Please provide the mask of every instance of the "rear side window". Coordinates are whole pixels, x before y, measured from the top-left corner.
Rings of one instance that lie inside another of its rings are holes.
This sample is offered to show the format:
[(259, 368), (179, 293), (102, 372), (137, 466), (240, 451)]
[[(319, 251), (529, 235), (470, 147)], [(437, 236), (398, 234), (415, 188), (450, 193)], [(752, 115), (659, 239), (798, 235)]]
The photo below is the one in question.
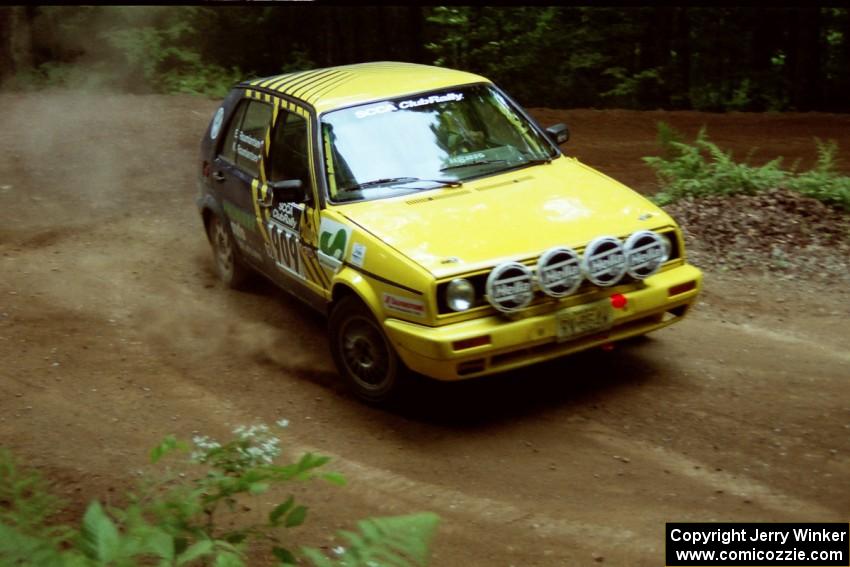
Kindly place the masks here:
[(253, 176), (257, 176), (259, 172), (259, 164), (262, 158), (266, 134), (272, 118), (272, 107), (268, 104), (259, 101), (249, 100), (243, 100), (235, 112), (221, 147), (220, 156)]
[(285, 115), (279, 116), (275, 129), (270, 159), (270, 179), (274, 181), (294, 179), (300, 179), (307, 188), (311, 188), (311, 180), (309, 170), (308, 137), (307, 133), (308, 123), (304, 117), (287, 111)]

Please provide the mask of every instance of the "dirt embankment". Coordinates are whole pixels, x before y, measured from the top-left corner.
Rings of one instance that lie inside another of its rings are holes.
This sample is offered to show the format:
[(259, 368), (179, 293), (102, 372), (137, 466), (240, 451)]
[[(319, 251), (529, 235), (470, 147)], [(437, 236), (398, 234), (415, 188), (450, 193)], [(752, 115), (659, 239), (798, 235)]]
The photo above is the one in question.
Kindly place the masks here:
[[(55, 93), (29, 96), (0, 94), (0, 115), (6, 134), (0, 141), (0, 443), (43, 471), (77, 511), (89, 498), (115, 499), (146, 466), (146, 451), (167, 433), (224, 435), (235, 425), (286, 418), (292, 423), (283, 441), (292, 454), (309, 448), (334, 456), (333, 467), (350, 478), (346, 488), (319, 485), (298, 489), (314, 515), (294, 536), (304, 543), (327, 545), (326, 534), (366, 516), (432, 509), (443, 517), (433, 564), (447, 566), (659, 565), (665, 521), (846, 521), (850, 490), (850, 355), (847, 348), (849, 286), (708, 270), (702, 303), (685, 322), (610, 352), (596, 351), (498, 377), (468, 383), (423, 385), (418, 405), (394, 413), (365, 407), (339, 389), (325, 343), (323, 320), (263, 283), (242, 294), (221, 289), (212, 274), (208, 248), (193, 204), (199, 138), (217, 103), (199, 98)], [(713, 139), (743, 156), (753, 144), (762, 148), (758, 156), (814, 159), (813, 136), (836, 139), (850, 149), (850, 117), (815, 115), (720, 115), (691, 113), (536, 110), (542, 123), (567, 122), (574, 135), (566, 149), (618, 179), (648, 192), (654, 176), (638, 159), (654, 153), (655, 121), (664, 120), (692, 135), (705, 122)]]

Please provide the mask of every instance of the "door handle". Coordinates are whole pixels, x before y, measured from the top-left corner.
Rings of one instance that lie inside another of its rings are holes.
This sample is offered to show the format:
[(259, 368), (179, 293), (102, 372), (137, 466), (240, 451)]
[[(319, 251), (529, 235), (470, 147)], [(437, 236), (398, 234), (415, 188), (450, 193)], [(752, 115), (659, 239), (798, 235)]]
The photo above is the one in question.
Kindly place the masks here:
[(257, 198), (257, 202), (261, 208), (271, 208), (274, 203), (273, 190), (269, 187), (264, 198), (261, 193)]
[(212, 178), (217, 182), (222, 182), (226, 179), (225, 178), (224, 174), (219, 171), (217, 171), (212, 174)]

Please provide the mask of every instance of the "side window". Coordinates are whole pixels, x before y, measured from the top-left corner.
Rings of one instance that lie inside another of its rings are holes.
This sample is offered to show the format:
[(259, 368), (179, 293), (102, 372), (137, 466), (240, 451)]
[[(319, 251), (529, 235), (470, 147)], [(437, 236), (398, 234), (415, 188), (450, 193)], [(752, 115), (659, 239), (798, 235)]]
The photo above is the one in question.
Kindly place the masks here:
[(220, 149), (219, 156), (231, 163), (236, 163), (235, 133), (240, 127), (243, 119), (245, 110), (247, 107), (247, 101), (243, 100), (236, 109), (228, 125), (225, 137), (223, 139)]
[(294, 179), (300, 179), (308, 190), (311, 188), (311, 179), (309, 169), (309, 154), (307, 129), (309, 126), (307, 120), (301, 116), (291, 112), (287, 112), (279, 117), (274, 132), (270, 160), (270, 181), (276, 181)]
[(253, 176), (259, 175), (259, 164), (262, 157), (266, 132), (270, 124), (272, 115), (272, 107), (266, 103), (250, 100), (243, 100), (236, 112), (223, 142), (220, 155), (229, 161)]

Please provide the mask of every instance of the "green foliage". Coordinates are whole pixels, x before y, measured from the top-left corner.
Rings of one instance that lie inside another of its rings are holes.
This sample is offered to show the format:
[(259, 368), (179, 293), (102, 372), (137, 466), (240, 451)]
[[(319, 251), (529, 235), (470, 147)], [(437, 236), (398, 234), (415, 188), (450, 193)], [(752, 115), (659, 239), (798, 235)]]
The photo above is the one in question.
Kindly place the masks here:
[[(359, 532), (341, 532), (349, 547), (338, 550), (337, 558), (328, 558), (315, 549), (290, 550), (282, 532), (304, 524), (309, 510), (291, 495), (273, 507), (262, 521), (247, 522), (239, 517), (243, 500), (262, 494), (267, 498), (273, 488), (291, 482), (323, 478), (338, 485), (345, 482), (339, 474), (318, 472), (330, 459), (307, 452), (294, 462), (281, 466), (273, 463), (281, 453), (279, 438), (264, 424), (234, 429), (234, 439), (224, 444), (204, 436), (195, 436), (188, 466), (201, 474), (174, 473), (169, 471), (143, 484), (138, 493), (128, 494), (126, 507), (103, 506), (97, 501), (89, 503), (79, 528), (50, 523), (50, 519), (59, 509), (58, 501), (48, 495), (44, 481), (34, 473), (21, 473), (8, 452), (0, 450), (0, 564), (69, 567), (160, 565), (164, 566), (205, 565), (244, 567), (247, 549), (263, 549), (283, 565), (295, 565), (300, 555), (319, 566), (332, 566), (427, 565), (428, 545), (439, 519), (432, 514), (363, 520), (358, 524)], [(184, 451), (189, 447), (170, 435), (149, 453), (154, 464), (173, 452)], [(277, 425), (286, 427), (284, 419)]]
[(561, 9), (554, 7), (509, 7), (436, 6), (425, 19), (440, 31), (424, 46), (434, 57), (434, 64), (479, 72), (499, 83), (506, 85), (512, 94), (521, 100), (528, 100), (534, 96), (536, 90), (540, 95), (543, 85), (554, 88), (553, 80), (556, 73), (538, 74), (533, 81), (528, 81), (530, 69), (539, 69), (540, 62), (546, 59), (548, 50), (558, 41), (559, 29), (557, 17)]
[[(139, 76), (156, 91), (170, 93), (206, 94), (217, 97), (223, 97), (232, 85), (244, 78), (241, 70), (235, 67), (227, 68), (217, 64), (204, 62), (197, 48), (200, 31), (197, 26), (197, 12), (187, 7), (188, 12), (164, 9), (160, 17), (146, 25), (138, 25), (104, 31), (102, 36), (106, 44), (113, 48), (120, 60), (124, 73), (124, 81), (129, 82)], [(132, 8), (123, 8), (130, 17), (136, 15)]]
[(835, 141), (824, 142), (816, 138), (818, 153), (818, 159), (814, 168), (806, 172), (800, 173), (793, 178), (788, 187), (805, 195), (818, 199), (824, 202), (850, 210), (850, 177), (839, 175), (836, 171), (838, 161), (836, 157), (838, 147)]
[(401, 567), (420, 567), (428, 564), (428, 546), (436, 530), (439, 519), (434, 513), (422, 513), (405, 516), (367, 519), (358, 522), (359, 533), (343, 531), (338, 534), (347, 541), (349, 547), (339, 547), (334, 550), (338, 558), (330, 559), (318, 549), (306, 548), (303, 553), (318, 567), (368, 567), (374, 565), (391, 565)]
[(614, 97), (626, 102), (633, 102), (636, 98), (640, 90), (648, 83), (663, 84), (662, 69), (658, 67), (642, 70), (636, 73), (630, 74), (624, 67), (611, 67), (603, 71), (603, 75), (609, 75), (618, 81), (613, 88), (601, 94), (602, 97)]
[[(0, 82), (23, 89), (62, 85), (84, 88), (116, 88), (136, 92), (184, 92), (220, 95), (237, 80), (317, 67), (380, 60), (402, 60), (456, 67), (488, 75), (527, 106), (574, 107), (690, 108), (700, 110), (849, 110), (850, 12), (846, 7), (787, 6), (773, 7), (644, 6), (625, 9), (615, 6), (370, 6), (358, 8), (281, 3), (273, 6), (42, 6), (0, 13), (0, 35), (10, 36), (11, 49), (0, 55)], [(30, 42), (30, 53), (18, 53)]]
[(850, 210), (850, 177), (842, 176), (836, 172), (837, 143), (833, 142), (826, 143), (816, 140), (818, 147), (818, 161), (814, 168), (806, 172), (796, 174), (793, 167), (790, 171), (782, 168), (782, 158), (778, 157), (761, 166), (749, 165), (749, 159), (737, 163), (730, 152), (725, 152), (708, 139), (705, 127), (701, 128), (693, 144), (683, 143), (681, 135), (665, 123), (659, 123), (659, 142), (663, 151), (663, 156), (644, 157), (643, 160), (655, 170), (663, 189), (653, 197), (656, 202), (663, 205), (687, 196), (750, 194), (777, 188), (786, 188), (837, 206)]
[(32, 68), (19, 71), (11, 83), (13, 87), (32, 90), (58, 86), (82, 89), (120, 89), (135, 92), (186, 93), (223, 97), (233, 84), (245, 79), (245, 73), (238, 66), (222, 64), (205, 58), (201, 50), (207, 8), (197, 7), (154, 7), (102, 6), (88, 7), (50, 6), (40, 8), (40, 14), (34, 23), (36, 37), (44, 35), (42, 49), (55, 52), (52, 58), (38, 63)]

